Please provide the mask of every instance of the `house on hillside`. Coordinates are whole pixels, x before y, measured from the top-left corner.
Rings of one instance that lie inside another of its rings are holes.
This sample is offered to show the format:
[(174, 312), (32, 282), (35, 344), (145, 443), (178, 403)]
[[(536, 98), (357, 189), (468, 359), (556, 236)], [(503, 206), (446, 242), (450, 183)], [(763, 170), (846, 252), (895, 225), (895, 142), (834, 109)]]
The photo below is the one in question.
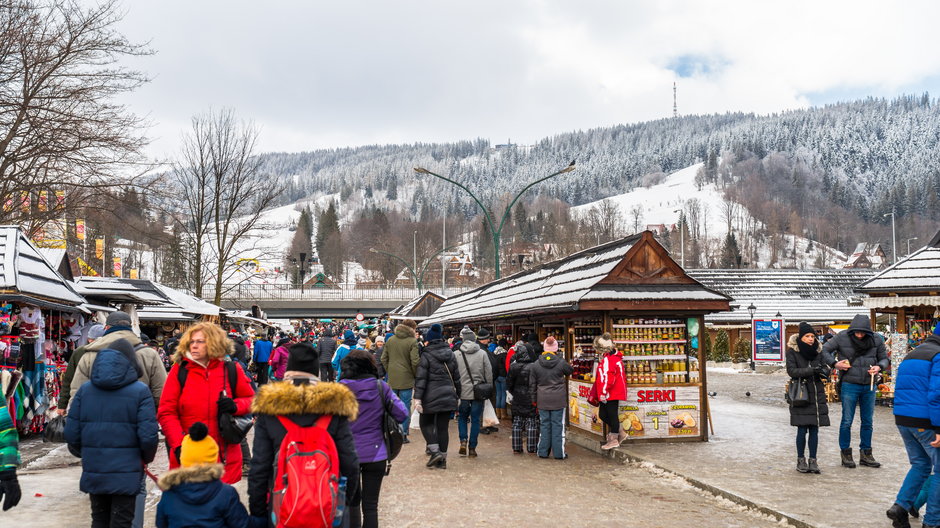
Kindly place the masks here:
[[(437, 257), (436, 261), (429, 264), (423, 278), (425, 285), (439, 285), (442, 267), (446, 268), (446, 281), (448, 286), (467, 286), (478, 274), (473, 264), (472, 256), (462, 251), (456, 252), (447, 252)], [(403, 268), (394, 281), (394, 285), (400, 287), (414, 287), (414, 282), (410, 272), (407, 268)]]
[(880, 243), (868, 243), (862, 242), (857, 245), (853, 253), (847, 259), (843, 267), (845, 269), (872, 269), (879, 270), (887, 267), (888, 260), (884, 251)]
[(645, 229), (653, 232), (657, 236), (661, 236), (664, 234), (668, 234), (670, 227), (663, 224), (647, 224)]

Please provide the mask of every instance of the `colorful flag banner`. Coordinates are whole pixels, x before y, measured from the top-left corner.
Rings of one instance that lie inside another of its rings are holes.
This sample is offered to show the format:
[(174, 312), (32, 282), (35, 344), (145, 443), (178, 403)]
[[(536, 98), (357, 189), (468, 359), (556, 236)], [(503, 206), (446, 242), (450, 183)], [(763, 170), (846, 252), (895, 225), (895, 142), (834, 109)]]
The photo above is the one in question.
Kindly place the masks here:
[(20, 196), (20, 206), (22, 211), (28, 213), (30, 210), (31, 204), (30, 195), (28, 191), (21, 191)]
[(8, 196), (4, 202), (3, 211), (6, 212), (12, 212), (15, 207), (15, 201), (12, 194)]
[(55, 192), (55, 210), (58, 210), (64, 207), (65, 199), (65, 190), (59, 190)]
[(76, 219), (75, 224), (76, 238), (81, 241), (84, 241), (86, 238), (85, 221), (82, 219)]
[(132, 279), (138, 279), (138, 269), (136, 268), (132, 268), (130, 269), (129, 270), (129, 278)]
[(47, 191), (40, 191), (39, 195), (38, 208), (39, 211), (46, 211), (48, 204), (48, 195)]
[(104, 241), (103, 237), (95, 240), (95, 257), (100, 260), (104, 258)]
[(122, 268), (121, 257), (113, 257), (113, 269), (115, 277), (122, 277)]
[(96, 270), (95, 270), (86, 262), (81, 258), (77, 258), (81, 276), (99, 276)]

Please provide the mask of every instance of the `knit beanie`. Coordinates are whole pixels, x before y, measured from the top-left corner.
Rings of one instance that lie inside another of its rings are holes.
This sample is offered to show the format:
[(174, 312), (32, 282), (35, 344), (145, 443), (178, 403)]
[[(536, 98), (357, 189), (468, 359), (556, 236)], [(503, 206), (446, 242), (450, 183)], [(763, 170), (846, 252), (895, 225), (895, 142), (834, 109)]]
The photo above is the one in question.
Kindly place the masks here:
[(479, 340), (488, 339), (492, 338), (490, 333), (487, 329), (483, 328), (478, 331), (477, 333), (477, 339)]
[(364, 338), (359, 338), (357, 342), (357, 347), (361, 349), (365, 349), (367, 345), (367, 340)]
[(461, 330), (460, 334), (462, 341), (475, 342), (476, 340), (476, 335), (469, 327), (465, 327)]
[(601, 353), (607, 352), (613, 349), (614, 345), (611, 334), (609, 333), (605, 333), (601, 335), (596, 337), (593, 342), (594, 348), (596, 352)]
[(357, 345), (357, 338), (354, 332), (350, 329), (346, 329), (343, 334), (343, 343), (351, 347)]
[(798, 338), (802, 338), (805, 334), (811, 333), (815, 336), (816, 335), (815, 331), (811, 325), (806, 322), (801, 322), (799, 325)]
[(436, 323), (431, 325), (429, 329), (424, 336), (427, 341), (432, 341), (436, 340), (443, 339), (443, 329), (442, 325)]
[(319, 355), (308, 343), (297, 343), (289, 347), (288, 360), (287, 359), (286, 371), (298, 371), (319, 376)]
[(87, 335), (88, 339), (99, 339), (104, 335), (105, 331), (104, 326), (100, 324), (93, 324), (89, 329)]
[(557, 340), (552, 336), (548, 336), (543, 343), (543, 352), (558, 352), (559, 346)]
[(181, 446), (180, 457), (180, 463), (182, 467), (187, 467), (199, 464), (214, 464), (218, 462), (219, 452), (218, 445), (214, 439), (208, 435), (208, 427), (203, 422), (196, 422), (190, 427), (189, 432), (183, 439)]

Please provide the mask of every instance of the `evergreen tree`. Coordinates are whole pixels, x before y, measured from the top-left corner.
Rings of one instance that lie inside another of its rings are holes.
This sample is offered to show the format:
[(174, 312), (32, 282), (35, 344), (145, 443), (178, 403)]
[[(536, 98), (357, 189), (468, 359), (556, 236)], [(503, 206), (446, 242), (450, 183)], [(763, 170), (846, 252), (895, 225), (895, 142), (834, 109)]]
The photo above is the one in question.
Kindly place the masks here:
[(724, 269), (735, 269), (740, 267), (741, 258), (741, 254), (734, 234), (729, 232), (725, 238), (719, 263), (719, 266)]
[(398, 187), (397, 178), (391, 177), (388, 184), (386, 192), (386, 198), (393, 201), (398, 199)]

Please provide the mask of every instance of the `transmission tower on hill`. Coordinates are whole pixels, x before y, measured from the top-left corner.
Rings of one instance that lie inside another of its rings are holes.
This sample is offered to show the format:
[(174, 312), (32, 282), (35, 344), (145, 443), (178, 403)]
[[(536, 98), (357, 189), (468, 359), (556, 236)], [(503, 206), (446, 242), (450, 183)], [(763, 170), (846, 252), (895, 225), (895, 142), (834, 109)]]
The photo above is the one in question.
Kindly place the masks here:
[(674, 81), (673, 88), (673, 96), (674, 100), (673, 109), (673, 116), (674, 118), (678, 117), (677, 104), (677, 91), (676, 84)]

